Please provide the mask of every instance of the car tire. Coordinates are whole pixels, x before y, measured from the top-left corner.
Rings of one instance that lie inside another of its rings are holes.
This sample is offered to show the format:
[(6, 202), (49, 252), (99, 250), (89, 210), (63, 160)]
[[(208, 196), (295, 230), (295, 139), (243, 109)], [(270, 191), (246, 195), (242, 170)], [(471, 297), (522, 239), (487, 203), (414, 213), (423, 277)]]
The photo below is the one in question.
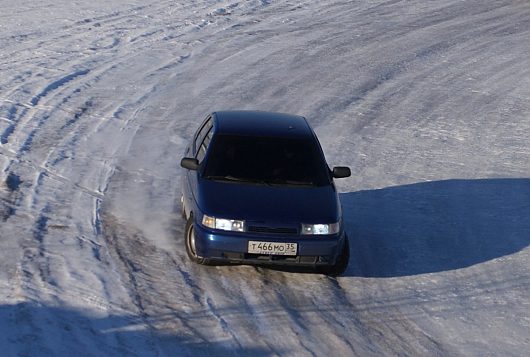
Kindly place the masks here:
[(348, 237), (346, 235), (344, 245), (342, 251), (334, 265), (322, 268), (320, 270), (321, 273), (330, 276), (334, 277), (342, 275), (346, 270), (348, 266), (349, 262), (350, 254)]
[(196, 252), (195, 241), (194, 222), (194, 218), (192, 214), (186, 222), (185, 231), (185, 239), (186, 251), (188, 256), (193, 262), (204, 265), (209, 265), (208, 259), (198, 256)]

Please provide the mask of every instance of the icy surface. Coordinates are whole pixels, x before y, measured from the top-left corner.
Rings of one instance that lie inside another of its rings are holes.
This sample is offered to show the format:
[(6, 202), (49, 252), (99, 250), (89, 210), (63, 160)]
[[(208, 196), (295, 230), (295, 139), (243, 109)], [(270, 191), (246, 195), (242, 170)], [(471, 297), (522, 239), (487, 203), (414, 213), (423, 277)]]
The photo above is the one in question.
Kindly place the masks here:
[[(526, 1), (397, 0), (327, 1), (203, 0), (192, 1), (136, 0), (122, 1), (0, 0), (0, 347), (3, 355), (298, 355), (485, 355), (526, 356), (530, 347), (530, 3)], [(179, 214), (179, 161), (186, 142), (206, 113), (226, 109), (261, 109), (305, 115), (318, 133), (330, 165), (351, 165), (353, 177), (338, 181), (351, 247), (351, 261), (346, 275), (336, 278), (244, 266), (204, 267), (189, 263), (183, 247), (183, 222)]]

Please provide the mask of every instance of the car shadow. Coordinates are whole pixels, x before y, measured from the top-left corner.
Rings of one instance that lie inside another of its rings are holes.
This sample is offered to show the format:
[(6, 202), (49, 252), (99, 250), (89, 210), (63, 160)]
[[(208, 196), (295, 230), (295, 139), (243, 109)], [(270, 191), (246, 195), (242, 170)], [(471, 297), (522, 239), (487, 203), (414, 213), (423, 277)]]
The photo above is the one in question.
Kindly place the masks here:
[(420, 183), (374, 190), (346, 193), (340, 195), (347, 232), (350, 240), (350, 262), (345, 276), (378, 277), (398, 277), (460, 269), (516, 253), (530, 245), (530, 179), (485, 179), (481, 180), (451, 180)]
[[(210, 356), (221, 355), (225, 356), (242, 355), (268, 356), (279, 352), (257, 347), (242, 347), (234, 349), (233, 345), (225, 340), (215, 342), (215, 336), (199, 334), (204, 318), (204, 312), (185, 314), (177, 312), (163, 316), (117, 315), (109, 315), (100, 311), (94, 313), (84, 309), (76, 310), (67, 308), (46, 306), (39, 303), (23, 302), (15, 304), (0, 304), (0, 345), (2, 349), (2, 355), (55, 356), (70, 356), (74, 355), (93, 356), (137, 355), (146, 356), (165, 354), (169, 355)], [(198, 327), (195, 335), (168, 328), (164, 330), (154, 329), (151, 325), (168, 326), (177, 326), (183, 323), (186, 325), (191, 324)]]

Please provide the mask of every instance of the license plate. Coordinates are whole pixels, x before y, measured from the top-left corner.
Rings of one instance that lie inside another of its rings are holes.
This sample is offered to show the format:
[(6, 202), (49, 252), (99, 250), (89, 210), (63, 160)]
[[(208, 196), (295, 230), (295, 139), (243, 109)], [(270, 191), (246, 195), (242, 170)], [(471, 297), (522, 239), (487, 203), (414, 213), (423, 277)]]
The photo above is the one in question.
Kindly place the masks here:
[(255, 254), (280, 255), (297, 256), (297, 243), (270, 242), (252, 241), (248, 241), (248, 253)]

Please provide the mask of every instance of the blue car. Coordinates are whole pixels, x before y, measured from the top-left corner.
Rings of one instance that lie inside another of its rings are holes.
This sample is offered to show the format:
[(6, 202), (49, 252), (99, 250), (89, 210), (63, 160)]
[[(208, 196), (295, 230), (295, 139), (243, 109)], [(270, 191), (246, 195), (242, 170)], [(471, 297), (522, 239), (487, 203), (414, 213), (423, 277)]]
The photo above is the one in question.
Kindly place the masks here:
[(186, 251), (191, 260), (200, 264), (230, 263), (311, 267), (321, 273), (332, 275), (342, 274), (348, 265), (349, 247), (343, 224), (341, 207), (333, 179), (351, 176), (349, 167), (335, 167), (330, 170), (316, 136), (304, 117), (285, 114), (255, 111), (223, 111), (212, 113), (203, 121), (186, 150), (180, 166), (186, 169), (182, 177), (182, 214), (186, 221), (185, 236)]

